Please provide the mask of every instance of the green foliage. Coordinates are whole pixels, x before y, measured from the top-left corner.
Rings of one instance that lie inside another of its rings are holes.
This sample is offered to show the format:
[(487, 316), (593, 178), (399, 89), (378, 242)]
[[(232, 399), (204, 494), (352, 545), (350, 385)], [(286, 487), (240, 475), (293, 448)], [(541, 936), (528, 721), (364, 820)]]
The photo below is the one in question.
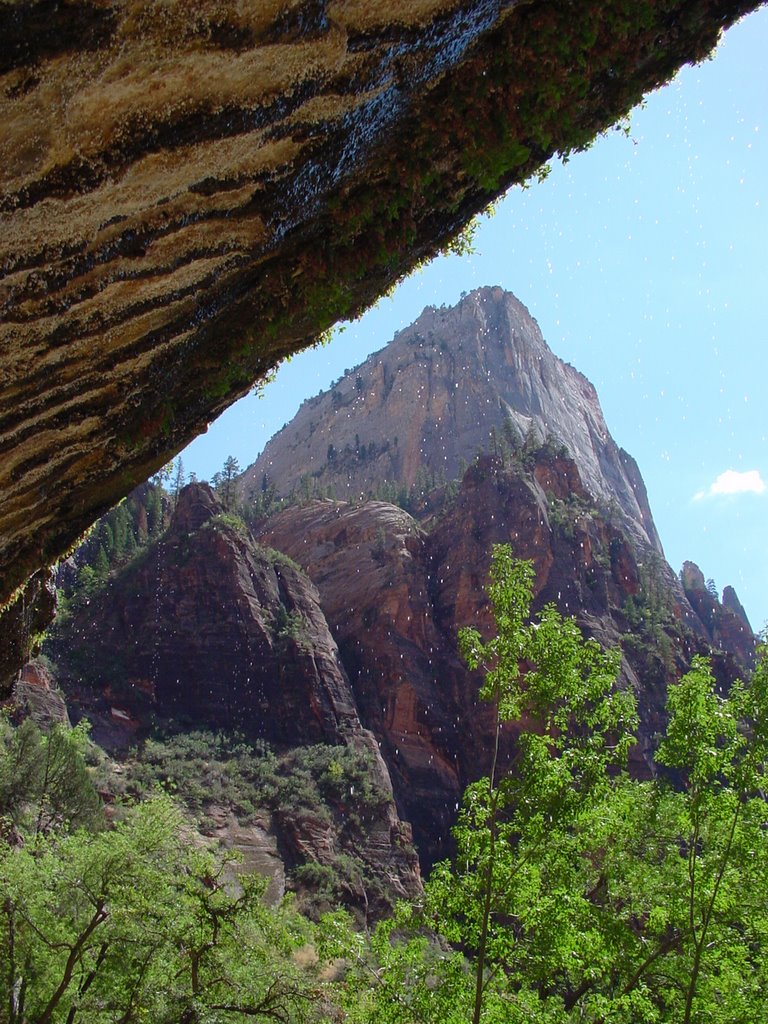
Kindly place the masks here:
[(305, 575), (304, 571), (300, 565), (286, 554), (273, 548), (269, 547), (260, 546), (259, 550), (268, 561), (273, 565), (277, 567), (285, 566), (300, 574)]
[(175, 796), (194, 814), (202, 816), (214, 805), (229, 807), (244, 820), (252, 818), (259, 807), (268, 807), (276, 800), (280, 773), (278, 758), (266, 745), (252, 746), (233, 736), (196, 731), (146, 741), (142, 750), (126, 763), (121, 788), (132, 798), (145, 797), (158, 787)]
[(295, 644), (303, 648), (309, 649), (306, 620), (299, 610), (289, 610), (281, 603), (278, 608), (274, 624), (274, 633), (276, 641), (280, 644)]
[(347, 1024), (467, 1024), (465, 995), (469, 974), (467, 962), (461, 953), (451, 950), (433, 936), (421, 934), (406, 938), (400, 930), (402, 925), (411, 926), (406, 914), (398, 913), (390, 920), (382, 922), (369, 936), (354, 932), (347, 914), (336, 912), (322, 918), (316, 941), (320, 957), (331, 961), (343, 959), (345, 970), (343, 983), (334, 989), (333, 996)]
[(39, 842), (33, 850), (0, 845), (0, 882), (4, 896), (0, 911), (0, 999), (7, 1024), (62, 1022), (69, 1024), (152, 1021), (161, 1024), (217, 1024), (224, 1021), (275, 1020), (293, 1024), (319, 1019), (312, 969), (299, 966), (293, 957), (309, 940), (309, 927), (287, 908), (267, 909), (262, 902), (264, 884), (257, 876), (233, 875), (232, 859), (217, 857), (208, 851), (187, 847), (181, 818), (167, 799), (155, 799), (135, 809), (123, 823), (96, 836), (81, 832)]
[(521, 731), (513, 771), (501, 774), (495, 758), (491, 775), (468, 788), (455, 832), (456, 857), (435, 867), (419, 908), (405, 908), (367, 942), (350, 937), (335, 917), (326, 922), (326, 939), (349, 963), (349, 1019), (358, 1022), (482, 1022), (486, 1024), (604, 1024), (693, 1024), (759, 1021), (766, 1013), (768, 840), (765, 794), (768, 784), (768, 651), (762, 644), (753, 678), (719, 695), (707, 661), (699, 658), (668, 694), (668, 732), (658, 748), (657, 763), (669, 773), (647, 781), (631, 780), (624, 770), (636, 720), (632, 697), (615, 689), (618, 656), (582, 639), (573, 622), (546, 607), (535, 624), (528, 622), (532, 570), (504, 548), (494, 549), (489, 595), (498, 633), (487, 642), (474, 630), (461, 631), (461, 648), (470, 667), (486, 669), (483, 695), (496, 707), (497, 719), (515, 718)]
[(243, 501), (239, 510), (244, 519), (249, 525), (253, 525), (262, 519), (279, 511), (286, 505), (285, 500), (277, 496), (275, 484), (269, 481), (268, 477), (265, 472), (262, 477), (261, 486), (251, 492), (248, 499)]
[[(165, 531), (169, 521), (171, 502), (162, 485), (168, 475), (163, 471), (150, 481), (137, 487), (126, 499), (118, 504), (96, 523), (74, 552), (75, 573), (60, 571), (57, 583), (57, 625), (62, 625), (73, 611), (87, 603), (101, 591), (113, 571), (132, 562)], [(178, 482), (182, 471), (180, 461), (176, 477)]]
[[(574, 891), (576, 879), (566, 870), (570, 833), (577, 818), (593, 805), (608, 784), (608, 771), (626, 759), (636, 715), (631, 695), (614, 689), (619, 663), (617, 653), (606, 654), (595, 641), (584, 641), (573, 619), (563, 619), (554, 606), (546, 606), (536, 623), (528, 624), (534, 571), (529, 563), (514, 560), (509, 546), (496, 546), (492, 560), (488, 596), (499, 633), (486, 643), (474, 628), (460, 631), (460, 650), (470, 668), (486, 670), (481, 696), (494, 704), (497, 719), (496, 750), (490, 777), (468, 788), (455, 834), (457, 845), (456, 869), (446, 864), (437, 866), (427, 891), (425, 914), (437, 916), (442, 934), (477, 955), (472, 1020), (479, 1023), (486, 990), (501, 963), (511, 975), (514, 963), (526, 964), (527, 984), (535, 984), (529, 956), (541, 936), (537, 927), (515, 933), (506, 922), (511, 919), (522, 921), (533, 904), (548, 916), (553, 884), (558, 897)], [(530, 722), (521, 730), (515, 771), (497, 780), (498, 738), (502, 721)], [(551, 863), (541, 863), (544, 844), (557, 850)]]
[(588, 521), (597, 515), (597, 509), (589, 500), (571, 492), (566, 499), (560, 499), (552, 495), (548, 495), (548, 518), (550, 527), (554, 530), (558, 530), (563, 536), (570, 540), (575, 540), (577, 528), (582, 521)]
[(642, 659), (648, 678), (652, 675), (654, 665), (660, 666), (663, 673), (673, 673), (675, 668), (675, 646), (670, 638), (679, 633), (680, 626), (674, 612), (671, 596), (672, 592), (663, 577), (663, 562), (657, 554), (649, 553), (638, 563), (639, 589), (637, 595), (628, 594), (624, 601), (623, 610), (630, 630), (623, 638), (624, 646), (630, 649)]
[(242, 536), (248, 536), (248, 528), (243, 518), (239, 515), (231, 511), (225, 511), (213, 516), (205, 522), (204, 527), (214, 529), (217, 527), (224, 527), (233, 530)]
[(221, 472), (214, 475), (214, 486), (221, 501), (228, 510), (234, 509), (239, 500), (239, 487), (237, 478), (240, 473), (240, 468), (238, 460), (230, 454), (225, 461)]
[(94, 788), (85, 760), (88, 730), (85, 722), (73, 729), (57, 724), (45, 735), (29, 718), (16, 728), (0, 718), (0, 836), (4, 826), (38, 837), (63, 827), (97, 827), (103, 820), (100, 800)]
[(292, 878), (302, 892), (301, 907), (313, 916), (338, 904), (376, 902), (379, 909), (393, 903), (385, 882), (359, 858), (362, 839), (391, 796), (375, 782), (370, 752), (364, 748), (320, 744), (277, 755), (264, 743), (253, 745), (222, 733), (192, 732), (146, 742), (142, 751), (129, 761), (118, 781), (122, 796), (145, 798), (159, 787), (173, 796), (203, 823), (214, 807), (230, 808), (240, 820), (248, 821), (273, 815), (293, 829), (304, 826), (333, 832), (337, 838), (323, 862), (307, 861), (295, 865)]

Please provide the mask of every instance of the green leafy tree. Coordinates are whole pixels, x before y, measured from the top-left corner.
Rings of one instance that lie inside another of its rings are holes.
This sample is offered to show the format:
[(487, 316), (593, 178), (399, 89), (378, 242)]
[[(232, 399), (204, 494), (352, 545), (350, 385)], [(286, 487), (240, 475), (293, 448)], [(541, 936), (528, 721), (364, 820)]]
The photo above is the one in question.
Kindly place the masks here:
[(85, 722), (73, 729), (57, 723), (46, 736), (29, 718), (15, 730), (5, 721), (0, 728), (0, 812), (13, 826), (28, 830), (36, 837), (55, 829), (78, 827), (98, 828), (102, 821), (101, 802), (95, 790), (85, 763), (88, 728)]
[[(369, 943), (339, 930), (339, 944), (347, 943), (350, 1020), (362, 1022), (512, 1024), (608, 1024), (737, 1024), (766, 1020), (768, 977), (768, 808), (768, 649), (761, 645), (753, 678), (719, 694), (707, 661), (699, 658), (668, 694), (668, 730), (657, 751), (658, 775), (649, 781), (631, 780), (624, 770), (636, 720), (633, 697), (615, 688), (619, 657), (582, 638), (575, 624), (548, 606), (535, 622), (528, 622), (532, 572), (504, 547), (494, 549), (489, 594), (498, 634), (486, 642), (475, 629), (461, 632), (461, 648), (470, 666), (486, 670), (482, 694), (495, 707), (497, 744), (490, 776), (467, 788), (455, 833), (456, 857), (434, 868), (420, 908), (402, 909), (396, 922), (381, 927)], [(521, 730), (514, 763), (501, 769), (497, 735), (508, 718)]]
[(768, 881), (768, 839), (766, 835), (768, 776), (768, 651), (762, 645), (750, 684), (736, 683), (727, 696), (719, 695), (708, 662), (696, 657), (692, 669), (669, 693), (670, 724), (656, 759), (680, 775), (683, 790), (675, 795), (674, 812), (680, 855), (672, 858), (679, 875), (679, 888), (683, 899), (666, 909), (667, 927), (677, 938), (666, 957), (675, 957), (684, 1000), (681, 1021), (761, 1019), (768, 1009), (765, 995), (768, 918), (765, 894)]
[[(529, 956), (545, 935), (572, 931), (573, 923), (553, 918), (528, 932), (508, 926), (510, 920), (522, 921), (534, 898), (542, 912), (569, 891), (576, 881), (560, 858), (571, 845), (570, 835), (578, 818), (596, 807), (610, 782), (609, 770), (626, 760), (636, 715), (632, 695), (614, 688), (619, 666), (618, 653), (605, 653), (595, 641), (584, 641), (573, 619), (563, 619), (554, 606), (546, 606), (537, 622), (528, 623), (534, 574), (530, 563), (514, 560), (509, 546), (496, 546), (492, 558), (489, 597), (498, 633), (486, 642), (474, 628), (460, 631), (460, 649), (470, 668), (486, 670), (481, 696), (493, 704), (496, 723), (491, 775), (468, 788), (456, 832), (457, 852), (456, 863), (437, 866), (427, 891), (426, 912), (436, 916), (442, 933), (474, 956), (475, 974), (471, 1021), (480, 1023), (486, 991), (499, 976), (507, 979), (515, 961), (526, 960), (526, 984), (535, 984), (548, 959), (546, 943)], [(503, 721), (527, 722), (520, 734), (515, 762), (500, 778), (497, 749)], [(562, 851), (542, 872), (544, 847)]]
[(310, 939), (310, 926), (287, 907), (272, 910), (263, 903), (264, 882), (256, 876), (237, 875), (230, 857), (221, 858), (208, 851), (186, 847), (183, 820), (167, 798), (155, 798), (137, 807), (112, 829), (95, 835), (84, 831), (42, 837), (34, 846), (0, 846), (0, 1018), (10, 1024), (106, 1024), (151, 1021), (161, 1024), (217, 1024), (252, 1021), (303, 1024), (320, 1017), (314, 971), (298, 964), (294, 956)]

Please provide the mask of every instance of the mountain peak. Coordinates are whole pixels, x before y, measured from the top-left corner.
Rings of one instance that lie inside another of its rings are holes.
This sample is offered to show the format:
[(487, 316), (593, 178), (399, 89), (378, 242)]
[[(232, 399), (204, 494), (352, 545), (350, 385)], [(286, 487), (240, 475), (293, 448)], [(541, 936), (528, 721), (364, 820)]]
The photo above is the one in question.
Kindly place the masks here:
[(541, 442), (550, 438), (567, 449), (578, 468), (583, 484), (595, 499), (618, 509), (635, 541), (662, 552), (640, 473), (633, 459), (616, 445), (608, 431), (594, 386), (579, 372), (555, 356), (548, 347), (534, 318), (515, 296), (499, 287), (485, 286), (467, 293), (455, 307), (427, 307), (413, 324), (397, 333), (390, 343), (340, 378), (330, 389), (304, 403), (293, 420), (277, 433), (245, 475), (245, 491), (274, 486), (279, 496), (306, 490), (306, 496), (360, 497), (373, 494), (385, 483), (412, 488), (421, 477), (434, 484), (460, 476), (462, 465), (497, 444), (517, 447), (528, 438)]

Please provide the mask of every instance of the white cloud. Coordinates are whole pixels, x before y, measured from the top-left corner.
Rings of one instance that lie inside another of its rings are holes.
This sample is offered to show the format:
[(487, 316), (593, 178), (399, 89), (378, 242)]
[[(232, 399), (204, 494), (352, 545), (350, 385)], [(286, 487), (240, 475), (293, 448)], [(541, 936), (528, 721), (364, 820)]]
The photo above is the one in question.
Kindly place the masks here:
[(737, 495), (746, 493), (763, 494), (768, 488), (757, 469), (741, 472), (729, 469), (719, 475), (706, 491), (697, 492), (694, 496), (694, 500), (700, 500), (710, 497)]

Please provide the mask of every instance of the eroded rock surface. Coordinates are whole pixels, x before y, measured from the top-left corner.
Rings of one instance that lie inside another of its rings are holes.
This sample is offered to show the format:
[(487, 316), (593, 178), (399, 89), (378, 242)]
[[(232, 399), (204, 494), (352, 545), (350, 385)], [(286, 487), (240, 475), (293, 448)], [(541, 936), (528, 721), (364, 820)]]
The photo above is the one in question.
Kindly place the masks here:
[(677, 0), (667, 4), (483, 0), (270, 0), (244, 5), (227, 0), (157, 3), (152, 0), (26, 0), (0, 5), (0, 111), (4, 140), (0, 184), (0, 605), (36, 570), (60, 556), (96, 517), (162, 464), (285, 355), (311, 343), (324, 328), (366, 306), (404, 272), (446, 242), (467, 219), (512, 182), (524, 179), (554, 152), (579, 148), (687, 61), (707, 55), (723, 27), (758, 4), (753, 0)]
[(56, 606), (55, 590), (52, 573), (44, 569), (33, 574), (4, 611), (0, 611), (0, 698), (10, 694), (22, 667), (30, 656), (38, 634), (44, 632), (52, 620)]
[[(590, 498), (572, 458), (542, 450), (529, 470), (501, 457), (484, 456), (468, 469), (457, 494), (426, 531), (408, 512), (383, 502), (310, 501), (275, 514), (262, 525), (259, 540), (284, 551), (301, 564), (318, 587), (320, 602), (339, 646), (362, 722), (378, 738), (392, 778), (401, 815), (411, 822), (424, 864), (444, 854), (457, 804), (466, 784), (489, 770), (494, 726), (490, 708), (477, 698), (481, 677), (466, 670), (457, 651), (457, 632), (470, 624), (489, 636), (494, 628), (485, 594), (492, 545), (510, 543), (517, 557), (531, 559), (535, 569), (535, 608), (551, 602), (605, 646), (623, 648), (622, 683), (636, 693), (641, 715), (639, 742), (631, 754), (635, 773), (648, 773), (655, 735), (662, 730), (667, 686), (687, 670), (692, 654), (714, 652), (714, 670), (724, 685), (750, 667), (755, 641), (747, 626), (731, 636), (723, 626), (737, 617), (727, 610), (719, 612), (716, 629), (658, 552), (638, 546), (621, 518), (610, 521)], [(500, 755), (502, 765), (513, 756), (518, 723), (504, 724)]]
[(46, 665), (36, 660), (25, 664), (14, 686), (11, 705), (23, 716), (29, 716), (42, 729), (47, 732), (55, 725), (70, 725), (69, 717), (64, 696), (55, 683)]
[(455, 637), (442, 635), (435, 622), (431, 597), (427, 537), (408, 513), (384, 502), (369, 502), (358, 508), (327, 500), (289, 509), (269, 520), (259, 540), (279, 548), (299, 562), (318, 587), (321, 602), (352, 685), (362, 722), (379, 739), (393, 782), (401, 815), (413, 824), (422, 858), (428, 861), (437, 850), (444, 848), (463, 787), (463, 759), (477, 755), (474, 720), (463, 713), (467, 702), (459, 696), (464, 690), (471, 704), (473, 686), (455, 651)]

